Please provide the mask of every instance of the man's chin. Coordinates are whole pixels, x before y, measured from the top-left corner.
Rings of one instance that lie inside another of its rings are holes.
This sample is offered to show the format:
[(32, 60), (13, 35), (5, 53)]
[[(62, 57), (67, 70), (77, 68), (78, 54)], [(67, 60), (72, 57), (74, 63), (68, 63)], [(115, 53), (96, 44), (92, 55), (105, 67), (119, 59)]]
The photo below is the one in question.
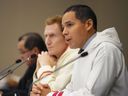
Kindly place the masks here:
[(77, 47), (75, 45), (71, 44), (68, 46), (72, 49), (76, 49)]
[(54, 52), (50, 51), (48, 51), (48, 54), (52, 56), (53, 55), (55, 55)]

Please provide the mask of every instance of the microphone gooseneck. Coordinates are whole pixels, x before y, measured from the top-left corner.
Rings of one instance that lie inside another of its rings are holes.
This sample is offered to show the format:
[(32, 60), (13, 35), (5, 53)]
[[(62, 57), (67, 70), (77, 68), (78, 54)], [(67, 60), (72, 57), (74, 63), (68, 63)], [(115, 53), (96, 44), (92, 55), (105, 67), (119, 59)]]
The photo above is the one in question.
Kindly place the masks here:
[(14, 64), (17, 64), (21, 62), (22, 60), (21, 59), (17, 59), (14, 63), (6, 67), (2, 70), (0, 72), (0, 76), (4, 74), (10, 69), (14, 66), (16, 65)]
[(53, 73), (59, 70), (64, 67), (73, 62), (81, 57), (84, 57), (88, 55), (88, 52), (84, 52), (82, 53), (76, 57), (72, 59), (63, 65), (53, 71)]
[(0, 70), (0, 77), (1, 75), (0, 80), (7, 76), (8, 75), (12, 73), (18, 68), (25, 63), (31, 59), (32, 59), (36, 58), (36, 54), (32, 54), (30, 57), (22, 61), (21, 59), (17, 59), (14, 64), (10, 65), (2, 70), (1, 72)]
[[(84, 57), (88, 55), (88, 52), (87, 51), (80, 54), (79, 52), (78, 56), (77, 56), (74, 58), (70, 59), (70, 61), (69, 61), (63, 65), (59, 67), (52, 72), (53, 73), (68, 65), (81, 57)], [(35, 81), (34, 80), (33, 84), (40, 81), (42, 79), (39, 79)]]

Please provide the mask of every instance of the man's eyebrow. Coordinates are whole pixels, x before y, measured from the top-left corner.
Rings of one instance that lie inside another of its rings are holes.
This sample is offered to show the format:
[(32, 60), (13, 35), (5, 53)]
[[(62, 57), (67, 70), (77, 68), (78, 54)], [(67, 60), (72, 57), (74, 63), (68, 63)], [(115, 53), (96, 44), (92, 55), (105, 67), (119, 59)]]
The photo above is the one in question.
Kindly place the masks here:
[(67, 21), (63, 23), (62, 26), (66, 24), (71, 23), (71, 21)]

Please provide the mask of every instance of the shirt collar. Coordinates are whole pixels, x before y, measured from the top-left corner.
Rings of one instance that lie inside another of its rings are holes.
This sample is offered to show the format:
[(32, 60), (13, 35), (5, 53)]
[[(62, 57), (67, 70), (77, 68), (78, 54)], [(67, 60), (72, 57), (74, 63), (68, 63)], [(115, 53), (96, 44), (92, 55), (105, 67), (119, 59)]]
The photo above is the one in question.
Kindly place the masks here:
[(95, 33), (86, 41), (88, 42), (85, 42), (84, 47), (83, 45), (82, 49), (85, 49), (88, 45), (94, 38), (96, 35), (96, 33)]

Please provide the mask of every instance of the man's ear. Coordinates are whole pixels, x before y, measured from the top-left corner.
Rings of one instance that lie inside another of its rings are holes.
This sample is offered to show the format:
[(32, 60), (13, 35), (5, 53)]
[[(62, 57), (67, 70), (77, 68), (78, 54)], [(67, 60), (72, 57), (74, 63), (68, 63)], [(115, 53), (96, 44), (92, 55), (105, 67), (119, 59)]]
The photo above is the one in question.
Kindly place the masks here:
[(87, 21), (86, 19), (85, 26), (87, 31), (89, 31), (93, 26), (93, 20), (92, 19), (88, 19)]
[(36, 47), (35, 46), (32, 50), (34, 54), (38, 55), (39, 53), (39, 49)]

